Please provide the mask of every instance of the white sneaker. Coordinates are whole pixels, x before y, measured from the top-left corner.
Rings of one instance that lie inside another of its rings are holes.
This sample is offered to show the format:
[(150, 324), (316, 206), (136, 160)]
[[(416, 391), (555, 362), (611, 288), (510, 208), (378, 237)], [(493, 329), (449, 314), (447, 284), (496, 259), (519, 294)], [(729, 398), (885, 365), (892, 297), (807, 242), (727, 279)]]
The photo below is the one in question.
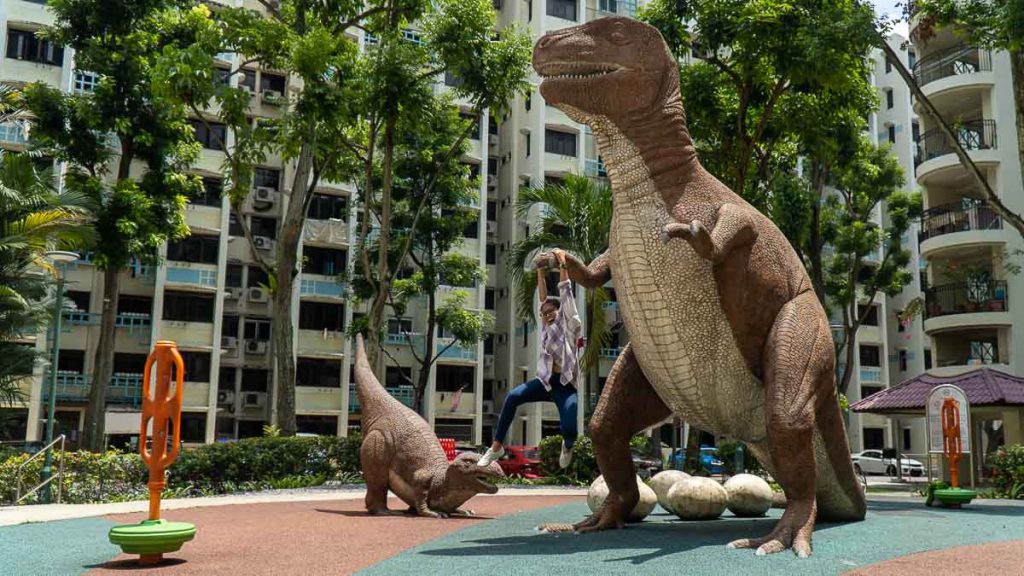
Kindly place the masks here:
[(503, 446), (498, 451), (494, 451), (493, 448), (489, 448), (485, 453), (478, 461), (478, 466), (482, 467), (486, 467), (500, 459), (505, 453)]
[(568, 448), (563, 442), (559, 460), (559, 464), (562, 469), (566, 469), (570, 464), (572, 460), (573, 453), (571, 448)]

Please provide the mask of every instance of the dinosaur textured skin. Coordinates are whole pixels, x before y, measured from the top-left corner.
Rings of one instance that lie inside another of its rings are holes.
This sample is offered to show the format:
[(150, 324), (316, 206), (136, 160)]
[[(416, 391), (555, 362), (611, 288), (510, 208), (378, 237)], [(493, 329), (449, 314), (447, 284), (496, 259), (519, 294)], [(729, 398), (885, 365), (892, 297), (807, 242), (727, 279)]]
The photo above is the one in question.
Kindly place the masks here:
[(611, 491), (604, 508), (577, 525), (547, 527), (585, 532), (621, 526), (638, 497), (627, 443), (632, 435), (675, 414), (703, 430), (742, 441), (782, 486), (789, 501), (783, 517), (767, 537), (734, 541), (729, 547), (756, 548), (759, 555), (791, 548), (802, 557), (811, 554), (811, 536), (816, 518), (859, 521), (865, 514), (864, 494), (854, 474), (836, 391), (834, 349), (827, 318), (802, 263), (778, 227), (703, 168), (697, 158), (685, 120), (677, 64), (657, 29), (629, 18), (612, 17), (549, 33), (536, 43), (533, 59), (545, 101), (593, 129), (613, 190), (613, 218), (608, 251), (589, 265), (570, 257), (570, 277), (588, 287), (613, 280), (630, 341), (609, 376), (590, 425), (598, 462)]
[(363, 437), (360, 456), (362, 469), (367, 488), (365, 504), (370, 514), (388, 514), (387, 495), (389, 490), (409, 506), (409, 512), (425, 516), (471, 515), (473, 511), (459, 509), (468, 500), (478, 493), (494, 494), (498, 491), (493, 481), (505, 475), (497, 463), (482, 468), (476, 464), (481, 455), (470, 453), (463, 453), (449, 463), (439, 441), (426, 421), (416, 413), (389, 394), (374, 375), (367, 361), (362, 337), (357, 335), (355, 373), (356, 389), (361, 409), (361, 425)]

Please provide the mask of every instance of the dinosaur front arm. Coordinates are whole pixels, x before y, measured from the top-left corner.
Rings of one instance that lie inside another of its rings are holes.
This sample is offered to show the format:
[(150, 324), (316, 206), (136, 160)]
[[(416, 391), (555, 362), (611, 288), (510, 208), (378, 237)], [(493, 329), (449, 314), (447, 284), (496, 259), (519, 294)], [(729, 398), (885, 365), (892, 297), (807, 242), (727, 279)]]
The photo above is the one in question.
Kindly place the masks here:
[(698, 220), (693, 220), (688, 223), (674, 223), (666, 225), (662, 231), (662, 237), (665, 242), (672, 238), (686, 239), (700, 256), (716, 264), (721, 263), (734, 249), (751, 244), (757, 239), (758, 234), (753, 219), (748, 210), (734, 204), (724, 204), (719, 208), (714, 226), (710, 231)]
[(596, 258), (588, 265), (584, 264), (578, 258), (567, 252), (565, 253), (566, 265), (570, 279), (586, 288), (590, 289), (602, 286), (611, 279), (610, 259), (607, 251)]

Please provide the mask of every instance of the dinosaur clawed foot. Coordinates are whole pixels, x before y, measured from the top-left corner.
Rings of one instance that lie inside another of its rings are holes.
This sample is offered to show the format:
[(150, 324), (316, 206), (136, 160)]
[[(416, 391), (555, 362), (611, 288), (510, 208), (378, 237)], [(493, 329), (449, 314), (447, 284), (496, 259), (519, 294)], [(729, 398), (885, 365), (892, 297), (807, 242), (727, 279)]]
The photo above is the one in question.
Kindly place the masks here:
[(621, 506), (608, 504), (607, 502), (596, 512), (582, 521), (575, 524), (545, 524), (537, 527), (539, 531), (550, 533), (570, 533), (582, 534), (610, 529), (625, 529), (625, 515), (621, 510)]
[(728, 543), (727, 548), (756, 548), (756, 555), (760, 556), (776, 553), (791, 548), (798, 557), (805, 558), (812, 554), (811, 537), (815, 522), (815, 511), (813, 503), (809, 506), (805, 504), (795, 507), (792, 503), (770, 534), (762, 538), (750, 539), (741, 539)]

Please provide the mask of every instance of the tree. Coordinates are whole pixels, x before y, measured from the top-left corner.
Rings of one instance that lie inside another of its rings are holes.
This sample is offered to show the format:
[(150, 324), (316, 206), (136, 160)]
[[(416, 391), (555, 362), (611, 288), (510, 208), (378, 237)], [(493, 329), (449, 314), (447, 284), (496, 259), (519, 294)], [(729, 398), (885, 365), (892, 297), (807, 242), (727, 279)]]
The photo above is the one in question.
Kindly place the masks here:
[[(373, 290), (368, 318), (367, 351), (371, 366), (378, 366), (385, 307), (401, 265), (413, 247), (411, 235), (399, 240), (397, 258), (388, 258), (393, 236), (393, 165), (397, 126), (403, 116), (415, 118), (430, 106), (431, 85), (440, 74), (451, 80), (453, 94), (469, 102), (469, 115), (478, 119), (487, 109), (496, 115), (517, 95), (527, 92), (527, 67), (531, 51), (529, 39), (510, 26), (495, 34), (495, 14), (491, 3), (484, 0), (459, 1), (444, 0), (431, 3), (410, 3), (416, 9), (406, 16), (422, 24), (423, 31), (418, 42), (409, 42), (401, 32), (406, 22), (400, 18), (377, 22), (366, 29), (379, 39), (377, 46), (366, 54), (366, 87), (362, 108), (364, 121), (360, 128), (360, 140), (348, 146), (363, 167), (360, 182), (363, 212), (358, 233), (361, 257), (359, 264), (362, 276)], [(430, 205), (440, 173), (434, 170), (421, 189), (420, 195), (410, 207), (413, 217), (409, 228), (413, 230)], [(456, 155), (474, 127), (468, 125), (464, 131), (437, 160), (440, 165)], [(369, 237), (374, 239), (375, 256), (366, 248)], [(374, 174), (379, 161), (381, 174), (378, 187)]]
[[(934, 35), (937, 26), (954, 26), (957, 33), (964, 35), (969, 41), (986, 48), (1008, 50), (1011, 62), (1011, 80), (1013, 84), (1019, 160), (1024, 171), (1024, 76), (1024, 27), (1021, 23), (1021, 11), (1024, 7), (1019, 0), (979, 1), (926, 0), (907, 4), (908, 15), (913, 16), (912, 10), (920, 10), (922, 16), (915, 32), (923, 42)], [(970, 157), (960, 140), (929, 98), (924, 94), (913, 75), (907, 69), (885, 38), (886, 26), (877, 40), (878, 44), (921, 106), (922, 114), (939, 128), (974, 182), (984, 201), (1002, 218), (1024, 236), (1024, 218), (1007, 207), (993, 189), (984, 175)]]
[[(415, 117), (402, 116), (396, 126), (397, 141), (394, 152), (393, 221), (392, 238), (397, 241), (389, 247), (390, 268), (399, 269), (405, 267), (399, 259), (404, 242), (411, 241), (411, 248), (405, 256), (415, 271), (410, 276), (393, 280), (389, 301), (398, 317), (404, 315), (408, 306), (426, 301), (426, 323), (422, 340), (410, 333), (404, 334), (418, 367), (418, 377), (410, 382), (414, 389), (414, 408), (422, 413), (424, 396), (428, 385), (431, 366), (454, 346), (473, 347), (483, 338), (493, 321), (491, 314), (474, 309), (477, 303), (467, 302), (468, 292), (459, 288), (481, 284), (486, 278), (477, 258), (454, 252), (463, 242), (463, 233), (471, 227), (479, 228), (479, 212), (470, 206), (478, 200), (478, 178), (469, 178), (468, 167), (458, 160), (469, 149), (463, 135), (474, 124), (460, 120), (456, 107), (449, 97), (438, 97), (427, 103)], [(354, 279), (356, 298), (373, 298), (374, 290), (360, 273)], [(436, 342), (439, 328), (453, 336), (442, 345)], [(411, 208), (419, 206), (423, 198), (423, 208), (418, 217)], [(454, 143), (462, 141), (455, 154), (449, 153)], [(352, 330), (366, 332), (366, 322)], [(443, 288), (445, 295), (442, 302), (439, 293)]]
[[(912, 274), (906, 268), (912, 254), (902, 246), (902, 237), (913, 222), (921, 216), (920, 194), (906, 194), (900, 191), (905, 183), (901, 165), (887, 147), (876, 147), (867, 137), (862, 137), (852, 156), (840, 163), (835, 174), (834, 193), (828, 196), (824, 205), (822, 223), (822, 236), (835, 253), (826, 262), (826, 287), (829, 304), (840, 309), (844, 337), (836, 343), (837, 356), (845, 358), (839, 380), (839, 392), (846, 394), (854, 372), (857, 332), (872, 312), (872, 303), (878, 293), (893, 297), (899, 294), (912, 279)], [(884, 210), (886, 225), (882, 228), (873, 223), (879, 210)]]
[[(540, 209), (539, 228), (532, 228), (528, 236), (514, 244), (510, 251), (507, 265), (511, 280), (517, 287), (517, 309), (520, 317), (530, 323), (535, 322), (534, 296), (537, 280), (531, 265), (528, 273), (523, 274), (535, 253), (556, 248), (564, 249), (585, 262), (591, 262), (607, 250), (612, 217), (612, 192), (608, 185), (583, 176), (570, 174), (562, 181), (520, 191), (517, 203), (517, 212), (523, 217), (536, 208)], [(591, 385), (590, 389), (596, 391), (597, 375), (601, 348), (607, 347), (610, 340), (609, 328), (605, 321), (604, 304), (609, 301), (609, 293), (602, 287), (587, 290), (584, 313), (587, 330), (587, 344), (581, 364)]]
[(75, 49), (76, 69), (98, 75), (96, 87), (92, 93), (66, 94), (38, 82), (24, 89), (27, 108), (34, 118), (31, 136), (33, 144), (67, 165), (64, 187), (88, 198), (95, 204), (94, 220), (98, 236), (92, 248), (94, 264), (103, 272), (103, 308), (83, 440), (86, 447), (95, 451), (103, 449), (106, 387), (112, 375), (117, 307), (120, 289), (120, 271), (133, 259), (155, 263), (161, 244), (187, 235), (183, 211), (186, 198), (201, 191), (199, 179), (184, 173), (198, 151), (183, 102), (167, 96), (155, 80), (151, 70), (162, 60), (176, 61), (181, 51), (194, 43), (204, 7), (185, 9), (185, 3), (174, 0), (154, 0), (142, 3), (128, 0), (51, 0), (47, 5), (56, 20), (43, 34), (57, 45)]

